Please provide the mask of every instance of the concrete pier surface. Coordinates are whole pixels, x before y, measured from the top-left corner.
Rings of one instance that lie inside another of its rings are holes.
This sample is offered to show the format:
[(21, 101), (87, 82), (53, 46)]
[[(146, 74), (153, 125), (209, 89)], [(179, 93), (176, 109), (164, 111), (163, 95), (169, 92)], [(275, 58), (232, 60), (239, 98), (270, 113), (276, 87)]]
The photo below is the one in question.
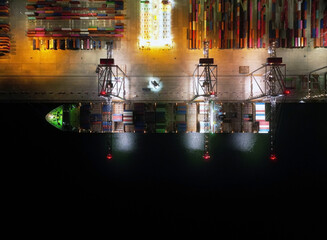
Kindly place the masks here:
[[(25, 12), (26, 0), (12, 0), (10, 4), (11, 46), (11, 53), (7, 56), (0, 58), (0, 101), (55, 101), (59, 102), (80, 101), (99, 101), (97, 75), (95, 71), (101, 58), (105, 58), (107, 54), (106, 49), (86, 50), (32, 50), (32, 40), (26, 36), (27, 29), (37, 27), (39, 23), (28, 21)], [(188, 7), (188, 1), (176, 0), (172, 13), (172, 24), (173, 48), (169, 50), (152, 49), (148, 50), (140, 50), (137, 44), (140, 28), (140, 12), (139, 1), (133, 0), (125, 0), (125, 11), (126, 19), (121, 21), (125, 24), (124, 37), (114, 43), (113, 55), (115, 62), (127, 74), (126, 85), (126, 99), (133, 101), (190, 101), (194, 95), (193, 86), (193, 73), (203, 54), (203, 50), (190, 50), (187, 45)], [(211, 49), (209, 54), (218, 66), (218, 74), (217, 97), (219, 101), (244, 101), (250, 96), (251, 87), (249, 74), (240, 74), (240, 66), (248, 66), (250, 73), (264, 64), (268, 55), (267, 49)], [(308, 41), (308, 47), (297, 49), (291, 49), (277, 48), (277, 56), (282, 57), (286, 67), (286, 75), (300, 81), (299, 76), (307, 74), (313, 70), (327, 65), (327, 48), (313, 48), (313, 42)], [(160, 92), (144, 91), (152, 78), (158, 79), (162, 85)], [(97, 20), (90, 20), (95, 25)]]

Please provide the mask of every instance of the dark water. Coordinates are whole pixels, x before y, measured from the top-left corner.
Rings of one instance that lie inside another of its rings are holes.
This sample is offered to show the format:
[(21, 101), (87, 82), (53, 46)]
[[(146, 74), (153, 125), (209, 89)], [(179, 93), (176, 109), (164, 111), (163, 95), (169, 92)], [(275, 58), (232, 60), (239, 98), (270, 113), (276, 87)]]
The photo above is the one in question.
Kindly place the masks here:
[[(243, 231), (251, 232), (254, 222), (258, 223), (257, 232), (264, 235), (281, 223), (286, 224), (288, 230), (290, 223), (296, 222), (296, 229), (306, 227), (309, 240), (317, 231), (315, 223), (309, 228), (307, 222), (321, 223), (326, 220), (327, 160), (326, 154), (327, 140), (327, 104), (284, 104), (281, 108), (279, 125), (277, 135), (277, 148), (278, 162), (269, 161), (269, 136), (262, 134), (222, 134), (210, 136), (211, 161), (207, 162), (202, 161), (203, 134), (121, 134), (113, 136), (114, 159), (110, 161), (106, 160), (109, 135), (97, 134), (78, 134), (60, 131), (49, 125), (44, 119), (44, 115), (59, 104), (14, 104), (1, 104), (2, 112), (1, 116), (2, 136), (6, 141), (2, 148), (2, 170), (5, 177), (5, 194), (11, 205), (20, 212), (25, 212), (42, 215), (58, 208), (69, 214), (70, 209), (78, 209), (79, 215), (88, 208), (101, 209), (96, 211), (120, 222), (124, 222), (124, 226), (146, 225), (154, 229), (167, 229), (175, 231), (184, 228), (191, 232), (195, 229), (216, 229), (218, 225), (228, 232), (234, 232), (236, 226), (230, 223), (239, 222)], [(281, 226), (278, 234), (285, 232)]]

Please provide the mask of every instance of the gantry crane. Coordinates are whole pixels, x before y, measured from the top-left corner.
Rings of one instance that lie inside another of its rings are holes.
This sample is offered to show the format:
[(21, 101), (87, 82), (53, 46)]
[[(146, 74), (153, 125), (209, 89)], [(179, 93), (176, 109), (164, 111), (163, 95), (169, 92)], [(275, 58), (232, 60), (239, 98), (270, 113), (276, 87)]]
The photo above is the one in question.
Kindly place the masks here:
[[(194, 82), (194, 96), (192, 102), (198, 98), (202, 97), (205, 104), (206, 105), (204, 113), (204, 122), (209, 124), (210, 118), (210, 112), (211, 114), (210, 108), (212, 107), (210, 103), (216, 98), (217, 94), (217, 85), (218, 67), (214, 63), (214, 59), (209, 57), (209, 42), (204, 40), (204, 52), (203, 50), (204, 58), (199, 58), (199, 63), (196, 68), (193, 74)], [(210, 160), (209, 147), (209, 135), (212, 130), (210, 126), (204, 133), (204, 150), (203, 159), (206, 161)]]
[(214, 64), (214, 60), (213, 58), (209, 58), (209, 44), (206, 40), (204, 43), (204, 58), (199, 58), (199, 63), (196, 68), (193, 74), (194, 82), (194, 96), (192, 100), (193, 101), (198, 98), (200, 97), (209, 98), (213, 98), (217, 96), (217, 86), (218, 66)]
[[(270, 119), (269, 123), (270, 143), (270, 160), (277, 160), (276, 151), (276, 135), (278, 116), (278, 107), (277, 103), (280, 99), (284, 100), (286, 96), (290, 94), (290, 90), (286, 87), (285, 83), (286, 73), (286, 64), (282, 63), (282, 58), (276, 56), (276, 49), (278, 43), (274, 41), (270, 45), (268, 49), (269, 56), (266, 63), (256, 70), (251, 73), (251, 92), (249, 100), (260, 100), (270, 103)], [(260, 86), (254, 74), (254, 73), (262, 69), (266, 70), (263, 75), (264, 79), (263, 80), (264, 86)], [(253, 95), (253, 79), (257, 86), (260, 91), (260, 94), (256, 96)]]
[(100, 63), (97, 67), (96, 72), (98, 75), (98, 90), (99, 96), (110, 99), (115, 98), (122, 99), (120, 100), (125, 100), (125, 81), (126, 75), (122, 69), (119, 66), (114, 64), (114, 60), (112, 56), (113, 48), (113, 41), (106, 42), (107, 52), (107, 58), (100, 59)]
[[(327, 97), (327, 66), (323, 66), (310, 72), (307, 77), (307, 94), (302, 100), (313, 100), (320, 101), (318, 100), (326, 101)], [(324, 83), (322, 85), (324, 86), (320, 86), (319, 79), (319, 73), (320, 73), (323, 72)]]
[[(107, 53), (107, 58), (100, 59), (100, 63), (97, 67), (96, 72), (98, 75), (98, 92), (99, 96), (104, 98), (109, 106), (110, 104), (110, 112), (108, 117), (108, 121), (112, 124), (112, 112), (113, 106), (112, 102), (114, 98), (117, 98), (124, 101), (125, 99), (125, 81), (126, 75), (119, 66), (114, 64), (113, 53), (113, 42), (112, 40), (106, 43)], [(107, 159), (110, 160), (112, 159), (112, 132), (109, 133), (108, 144), (109, 148), (108, 150)]]

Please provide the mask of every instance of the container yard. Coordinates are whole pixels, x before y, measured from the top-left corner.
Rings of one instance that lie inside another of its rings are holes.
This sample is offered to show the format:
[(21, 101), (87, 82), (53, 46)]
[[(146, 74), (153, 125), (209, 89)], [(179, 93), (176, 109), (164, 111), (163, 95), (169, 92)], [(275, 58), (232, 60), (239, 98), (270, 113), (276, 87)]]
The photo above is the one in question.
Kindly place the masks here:
[[(20, 0), (6, 1), (2, 0), (0, 8), (1, 53), (0, 60), (0, 101), (77, 102), (96, 102), (107, 101), (102, 97), (114, 96), (113, 101), (127, 101), (149, 103), (190, 103), (194, 101), (203, 101), (203, 85), (209, 77), (215, 102), (222, 103), (256, 101), (263, 101), (255, 97), (267, 95), (268, 89), (264, 86), (269, 82), (267, 66), (273, 62), (266, 61), (274, 47), (275, 56), (283, 59), (277, 64), (285, 64), (280, 81), (283, 89), (291, 92), (284, 101), (295, 102), (311, 99), (318, 100), (326, 95), (326, 72), (327, 60), (326, 55), (327, 19), (326, 2), (321, 0), (288, 1), (262, 0), (258, 1), (246, 0), (229, 1), (225, 0), (151, 1), (122, 0), (110, 1), (54, 1)], [(111, 83), (111, 90), (104, 85)], [(101, 97), (100, 90), (106, 95)], [(169, 116), (169, 110), (165, 116)]]
[(11, 43), (10, 40), (10, 31), (11, 27), (10, 26), (9, 19), (10, 11), (9, 2), (4, 0), (1, 0), (0, 3), (0, 57), (3, 56), (8, 55), (10, 52)]

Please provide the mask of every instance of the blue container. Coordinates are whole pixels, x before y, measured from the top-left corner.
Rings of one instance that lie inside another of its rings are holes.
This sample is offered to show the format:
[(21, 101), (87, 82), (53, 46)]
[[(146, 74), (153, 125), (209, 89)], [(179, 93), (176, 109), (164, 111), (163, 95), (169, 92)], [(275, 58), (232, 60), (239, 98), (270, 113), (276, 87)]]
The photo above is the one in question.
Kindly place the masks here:
[(307, 2), (308, 1), (304, 0), (303, 5), (303, 9), (306, 10), (307, 10)]
[(110, 122), (102, 122), (103, 131), (106, 132), (111, 132), (112, 130), (112, 123)]
[(111, 105), (103, 105), (102, 107), (102, 111), (103, 113), (107, 113), (111, 112)]
[(33, 39), (33, 50), (36, 50), (36, 39)]
[(78, 39), (80, 38), (76, 39), (76, 48), (79, 49), (80, 49), (80, 39)]
[(90, 121), (93, 122), (97, 122), (102, 121), (102, 115), (100, 114), (91, 114), (90, 117)]

